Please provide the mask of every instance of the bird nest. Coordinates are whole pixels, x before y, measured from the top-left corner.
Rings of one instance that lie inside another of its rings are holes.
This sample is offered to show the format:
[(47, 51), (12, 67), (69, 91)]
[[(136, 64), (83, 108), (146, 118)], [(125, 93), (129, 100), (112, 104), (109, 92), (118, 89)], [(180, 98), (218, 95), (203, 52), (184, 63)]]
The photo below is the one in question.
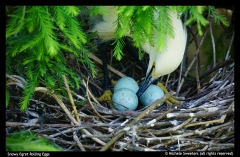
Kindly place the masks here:
[[(9, 106), (6, 110), (6, 135), (25, 130), (35, 133), (40, 137), (43, 137), (67, 151), (102, 151), (106, 150), (117, 151), (220, 151), (234, 151), (234, 62), (232, 58), (219, 63), (205, 71), (202, 75), (197, 75), (195, 79), (190, 79), (183, 72), (183, 76), (179, 77), (180, 70), (178, 69), (168, 77), (164, 76), (160, 81), (164, 84), (170, 92), (161, 99), (156, 100), (152, 105), (144, 108), (140, 107), (135, 111), (119, 111), (111, 109), (107, 101), (99, 101), (95, 99), (104, 93), (103, 82), (102, 67), (99, 53), (92, 53), (88, 56), (95, 62), (96, 68), (98, 68), (98, 75), (94, 78), (91, 77), (89, 69), (82, 63), (72, 64), (79, 66), (74, 67), (76, 72), (81, 76), (82, 83), (79, 91), (73, 91), (69, 89), (66, 81), (66, 89), (69, 93), (69, 97), (61, 97), (53, 92), (41, 87), (37, 87), (26, 112), (20, 112), (18, 105), (25, 79), (14, 75), (6, 75), (6, 79), (15, 82), (17, 86), (12, 88), (11, 95), (11, 100)], [(126, 52), (121, 61), (117, 61), (112, 57), (112, 49), (109, 48), (107, 54), (109, 66), (108, 67), (110, 79), (115, 81), (124, 76), (129, 76), (135, 79), (140, 84), (145, 74), (138, 65), (133, 57)], [(171, 94), (176, 99), (181, 100), (181, 105), (163, 103), (159, 108), (158, 104), (165, 101)], [(148, 56), (143, 57), (142, 63), (147, 63)], [(75, 59), (68, 62), (74, 63)], [(110, 85), (111, 90), (114, 87)]]

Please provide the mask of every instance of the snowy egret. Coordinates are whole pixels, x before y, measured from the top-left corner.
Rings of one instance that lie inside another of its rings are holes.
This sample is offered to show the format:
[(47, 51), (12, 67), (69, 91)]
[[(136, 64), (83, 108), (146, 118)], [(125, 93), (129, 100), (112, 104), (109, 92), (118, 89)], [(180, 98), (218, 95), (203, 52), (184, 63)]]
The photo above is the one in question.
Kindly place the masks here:
[(166, 49), (161, 52), (157, 51), (155, 46), (151, 46), (150, 43), (145, 43), (142, 47), (149, 55), (150, 58), (147, 71), (145, 80), (144, 81), (140, 87), (137, 93), (137, 96), (140, 97), (153, 81), (162, 76), (169, 74), (175, 70), (177, 69), (181, 62), (182, 61), (185, 50), (187, 37), (187, 33), (186, 28), (183, 24), (181, 20), (182, 19), (179, 19), (175, 13), (171, 12), (170, 17), (172, 21), (172, 25), (174, 30), (174, 38), (169, 37), (168, 36)]
[[(137, 92), (137, 96), (140, 97), (144, 92), (152, 83), (156, 79), (164, 75), (169, 74), (175, 70), (180, 64), (183, 58), (184, 53), (186, 44), (187, 34), (186, 29), (181, 20), (176, 13), (170, 12), (171, 23), (174, 31), (174, 38), (168, 37), (166, 49), (165, 48), (162, 52), (158, 52), (156, 47), (147, 42), (142, 45), (143, 50), (144, 50), (148, 53), (150, 58), (146, 75), (145, 79)], [(108, 41), (115, 38), (115, 34), (114, 33), (116, 29), (116, 25), (113, 24), (117, 19), (117, 7), (111, 6), (105, 6), (106, 9), (109, 15), (103, 15), (101, 20), (95, 17), (89, 19), (89, 23), (93, 25), (91, 32), (97, 31), (99, 38), (103, 41)], [(131, 37), (129, 31), (124, 35)], [(153, 40), (157, 40), (155, 36)], [(106, 92), (109, 93), (109, 91)]]

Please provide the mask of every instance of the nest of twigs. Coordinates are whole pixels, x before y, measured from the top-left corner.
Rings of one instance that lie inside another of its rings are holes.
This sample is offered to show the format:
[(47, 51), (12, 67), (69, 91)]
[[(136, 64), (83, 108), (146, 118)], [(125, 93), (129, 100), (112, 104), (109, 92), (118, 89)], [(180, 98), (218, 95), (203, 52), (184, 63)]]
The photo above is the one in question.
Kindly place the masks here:
[[(6, 110), (6, 135), (9, 135), (16, 131), (27, 130), (47, 139), (67, 151), (102, 151), (106, 150), (115, 151), (233, 151), (234, 147), (234, 59), (228, 59), (222, 62), (218, 63), (213, 67), (208, 69), (204, 74), (200, 75), (193, 79), (189, 79), (186, 74), (188, 70), (179, 78), (180, 69), (177, 69), (168, 79), (165, 75), (160, 81), (166, 85), (169, 91), (176, 91), (177, 94), (170, 92), (147, 108), (143, 109), (140, 107), (135, 111), (119, 111), (110, 109), (108, 102), (99, 102), (95, 98), (103, 94), (104, 89), (103, 85), (102, 66), (99, 53), (91, 53), (90, 56), (99, 70), (97, 77), (91, 79), (89, 69), (81, 63), (72, 64), (82, 80), (81, 89), (78, 91), (69, 90), (66, 81), (66, 89), (70, 93), (68, 98), (64, 97), (60, 99), (54, 92), (42, 87), (36, 88), (36, 92), (34, 96), (31, 100), (27, 112), (19, 112), (18, 102), (21, 96), (21, 92), (24, 87), (24, 79), (18, 76), (6, 75), (6, 79), (16, 83), (12, 89), (10, 105)], [(132, 77), (140, 83), (145, 74), (136, 62), (134, 58), (126, 52), (125, 55), (121, 61), (116, 61), (112, 56), (112, 49), (109, 47), (107, 55), (109, 67), (109, 77), (113, 80), (117, 80), (123, 76), (128, 76)], [(162, 106), (158, 107), (159, 102), (166, 100), (171, 95), (181, 101), (181, 105), (172, 104), (168, 105), (164, 103)], [(148, 59), (147, 54), (141, 61), (147, 65)], [(74, 111), (76, 107), (77, 117)], [(68, 61), (74, 63), (75, 60)]]

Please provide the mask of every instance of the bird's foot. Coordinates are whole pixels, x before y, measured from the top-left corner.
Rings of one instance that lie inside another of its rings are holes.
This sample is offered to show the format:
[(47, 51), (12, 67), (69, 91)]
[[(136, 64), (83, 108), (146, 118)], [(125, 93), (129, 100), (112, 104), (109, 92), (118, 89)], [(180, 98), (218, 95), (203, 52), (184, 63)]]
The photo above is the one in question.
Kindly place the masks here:
[(105, 90), (103, 94), (103, 95), (96, 99), (99, 101), (107, 101), (112, 109), (114, 109), (112, 102), (112, 93), (110, 89), (109, 90)]
[[(172, 97), (168, 98), (165, 102), (169, 105), (170, 104), (175, 104), (180, 105), (181, 103), (181, 102), (177, 100)], [(158, 86), (163, 90), (164, 94), (167, 94), (168, 92), (166, 88), (162, 83), (158, 82), (157, 85)]]
[(111, 86), (115, 86), (115, 85), (117, 81), (113, 79), (111, 79)]

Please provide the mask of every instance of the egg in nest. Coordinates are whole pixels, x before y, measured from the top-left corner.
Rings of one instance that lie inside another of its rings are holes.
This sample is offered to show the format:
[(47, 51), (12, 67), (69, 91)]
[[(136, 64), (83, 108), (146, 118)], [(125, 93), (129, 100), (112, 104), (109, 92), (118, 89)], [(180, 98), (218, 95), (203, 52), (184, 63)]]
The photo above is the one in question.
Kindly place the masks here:
[(135, 93), (138, 91), (139, 87), (137, 83), (133, 78), (129, 77), (122, 77), (122, 78), (118, 80), (114, 87), (114, 93), (119, 89), (123, 88), (127, 88), (131, 90)]
[(113, 104), (114, 108), (120, 111), (135, 110), (137, 108), (138, 104), (138, 98), (136, 94), (137, 93), (135, 93), (131, 90), (127, 88), (121, 88), (114, 92), (114, 93), (112, 97)]
[[(142, 104), (142, 105), (146, 106), (150, 105), (155, 101), (158, 99), (162, 98), (164, 96), (164, 92), (163, 91), (159, 86), (155, 85), (150, 85), (146, 90), (140, 97), (140, 101)], [(160, 105), (162, 105), (161, 103)]]
[(114, 93), (112, 97), (113, 103), (114, 108), (120, 111), (133, 110), (134, 110), (137, 108), (138, 104), (138, 98), (136, 94), (137, 90), (138, 92), (139, 87), (137, 83), (133, 78), (129, 77), (122, 77), (122, 78), (118, 80), (114, 87)]

